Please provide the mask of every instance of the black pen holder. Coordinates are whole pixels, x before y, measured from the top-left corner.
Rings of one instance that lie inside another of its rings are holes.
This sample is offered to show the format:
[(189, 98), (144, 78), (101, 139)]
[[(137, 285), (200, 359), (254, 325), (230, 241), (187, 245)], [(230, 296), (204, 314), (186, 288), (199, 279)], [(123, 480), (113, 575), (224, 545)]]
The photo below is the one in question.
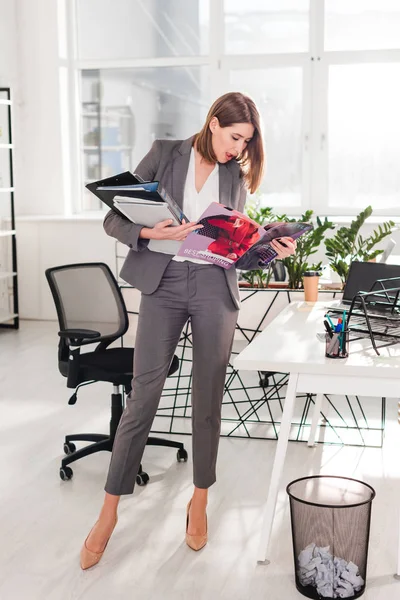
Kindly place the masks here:
[(325, 356), (329, 358), (347, 358), (349, 353), (349, 329), (338, 333), (333, 333), (331, 337), (327, 332), (325, 338)]

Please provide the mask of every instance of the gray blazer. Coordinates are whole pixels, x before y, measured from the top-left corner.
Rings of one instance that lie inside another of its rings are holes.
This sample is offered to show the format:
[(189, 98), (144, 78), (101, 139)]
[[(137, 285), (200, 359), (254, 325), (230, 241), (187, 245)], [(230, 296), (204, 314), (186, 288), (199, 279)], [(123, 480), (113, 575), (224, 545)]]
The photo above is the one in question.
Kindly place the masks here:
[[(107, 234), (113, 237), (130, 248), (120, 274), (123, 279), (145, 294), (152, 294), (158, 287), (164, 272), (172, 256), (147, 250), (148, 240), (138, 238), (143, 225), (131, 223), (110, 209), (104, 220), (104, 228)], [(182, 209), (185, 184), (193, 141), (192, 137), (184, 141), (156, 140), (151, 149), (134, 171), (143, 179), (147, 181), (155, 180), (161, 183)], [(239, 166), (235, 160), (219, 166), (219, 198), (220, 203), (243, 212), (246, 199), (246, 190)], [(235, 306), (239, 309), (240, 303), (236, 270), (232, 267), (224, 271), (229, 289)]]

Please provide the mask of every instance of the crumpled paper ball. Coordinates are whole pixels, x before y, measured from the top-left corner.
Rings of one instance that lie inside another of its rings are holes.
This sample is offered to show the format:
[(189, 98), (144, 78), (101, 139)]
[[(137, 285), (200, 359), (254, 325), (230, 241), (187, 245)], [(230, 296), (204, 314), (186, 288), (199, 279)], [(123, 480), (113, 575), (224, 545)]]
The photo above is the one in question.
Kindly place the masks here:
[(364, 586), (364, 581), (359, 572), (359, 568), (351, 561), (348, 562), (344, 559), (332, 555), (329, 546), (325, 547), (319, 547), (312, 543), (301, 551), (298, 557), (298, 575), (300, 582), (303, 586), (312, 586), (316, 588), (320, 596), (327, 598), (350, 598)]

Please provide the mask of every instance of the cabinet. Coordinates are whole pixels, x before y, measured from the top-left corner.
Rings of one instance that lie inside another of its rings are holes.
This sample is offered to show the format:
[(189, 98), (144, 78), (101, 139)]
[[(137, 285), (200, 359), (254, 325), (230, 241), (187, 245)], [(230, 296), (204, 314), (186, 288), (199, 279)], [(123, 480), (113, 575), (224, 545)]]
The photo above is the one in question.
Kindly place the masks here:
[[(131, 170), (133, 130), (133, 115), (131, 109), (127, 106), (104, 106), (98, 101), (82, 102), (82, 148), (84, 185), (91, 182), (114, 175), (120, 172)], [(83, 210), (103, 209), (102, 203), (91, 194), (85, 190), (83, 206)]]
[(17, 250), (15, 223), (13, 163), (12, 120), (12, 102), (10, 88), (0, 87), (0, 328), (13, 328), (17, 329), (19, 325), (18, 310)]

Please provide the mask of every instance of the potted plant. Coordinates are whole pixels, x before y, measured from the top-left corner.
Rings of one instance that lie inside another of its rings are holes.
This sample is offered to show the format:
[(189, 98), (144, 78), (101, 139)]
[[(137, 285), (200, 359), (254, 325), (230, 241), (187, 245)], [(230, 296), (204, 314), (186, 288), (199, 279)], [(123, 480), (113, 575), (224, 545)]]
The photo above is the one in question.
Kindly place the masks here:
[[(303, 277), (305, 272), (310, 271), (319, 271), (322, 267), (322, 262), (314, 263), (309, 263), (309, 257), (316, 253), (328, 229), (334, 229), (335, 225), (326, 218), (322, 221), (319, 217), (316, 217), (316, 222), (314, 227), (311, 231), (300, 237), (297, 241), (297, 249), (295, 254), (282, 260), (288, 272), (289, 284), (289, 288), (294, 289), (300, 289), (303, 285)], [(278, 219), (290, 222), (312, 222), (313, 210), (308, 210), (298, 219), (288, 219), (285, 214)]]
[(368, 206), (365, 210), (360, 212), (358, 216), (352, 221), (349, 227), (342, 227), (338, 229), (333, 237), (325, 240), (326, 254), (330, 262), (331, 269), (339, 275), (343, 286), (347, 279), (350, 266), (353, 261), (370, 261), (374, 259), (379, 255), (383, 253), (383, 250), (373, 248), (386, 237), (391, 234), (395, 223), (390, 220), (377, 227), (371, 235), (365, 238), (359, 233), (366, 220), (372, 213), (372, 207)]
[(243, 280), (239, 281), (239, 285), (243, 285), (243, 281), (247, 283), (249, 287), (256, 287), (261, 288), (268, 287), (272, 274), (272, 268), (269, 268), (265, 270), (262, 269), (245, 271), (241, 275), (242, 279)]

